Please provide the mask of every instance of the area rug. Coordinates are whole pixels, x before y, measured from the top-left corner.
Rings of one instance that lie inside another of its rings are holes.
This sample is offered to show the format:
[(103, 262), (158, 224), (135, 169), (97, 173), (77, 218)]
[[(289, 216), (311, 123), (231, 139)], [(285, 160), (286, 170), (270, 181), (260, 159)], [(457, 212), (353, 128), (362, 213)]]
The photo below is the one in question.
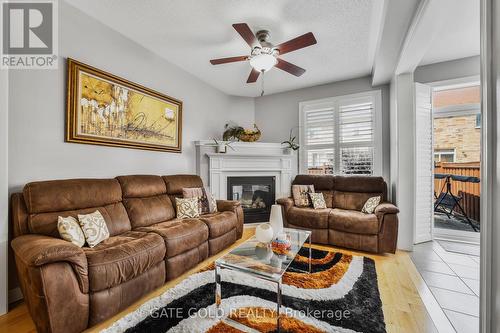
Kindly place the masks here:
[[(374, 332), (386, 332), (374, 261), (370, 258), (312, 249), (312, 274), (300, 272), (308, 269), (308, 249), (302, 248), (283, 277), (281, 319), (281, 332)], [(103, 332), (109, 333), (122, 332), (201, 332), (241, 332), (222, 322), (216, 314), (215, 302), (214, 263), (191, 275), (161, 295), (143, 304), (140, 308), (117, 321)], [(276, 284), (253, 278), (245, 274), (222, 269), (222, 300), (221, 305), (222, 315), (251, 327), (260, 332), (276, 332)]]

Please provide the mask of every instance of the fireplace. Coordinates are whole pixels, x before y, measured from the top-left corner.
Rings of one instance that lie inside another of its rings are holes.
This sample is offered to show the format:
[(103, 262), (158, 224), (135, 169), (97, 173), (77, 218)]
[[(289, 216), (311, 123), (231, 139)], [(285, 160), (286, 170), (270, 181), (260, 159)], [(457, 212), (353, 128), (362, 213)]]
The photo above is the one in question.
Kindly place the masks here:
[(276, 177), (272, 176), (247, 176), (243, 177), (227, 177), (227, 198), (230, 200), (235, 200), (240, 202), (243, 209), (245, 223), (261, 222), (265, 222), (269, 221), (271, 207), (275, 202), (275, 187)]

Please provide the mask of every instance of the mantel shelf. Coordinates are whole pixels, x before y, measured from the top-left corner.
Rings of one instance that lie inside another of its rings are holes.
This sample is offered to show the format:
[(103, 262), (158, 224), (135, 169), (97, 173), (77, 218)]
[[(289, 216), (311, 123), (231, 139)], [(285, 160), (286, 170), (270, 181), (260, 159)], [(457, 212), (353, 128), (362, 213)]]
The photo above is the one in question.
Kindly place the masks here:
[(255, 157), (276, 158), (291, 158), (295, 156), (293, 155), (281, 154), (262, 154), (242, 153), (206, 153), (206, 154), (209, 158), (218, 157), (228, 158), (235, 157), (246, 157), (251, 158)]

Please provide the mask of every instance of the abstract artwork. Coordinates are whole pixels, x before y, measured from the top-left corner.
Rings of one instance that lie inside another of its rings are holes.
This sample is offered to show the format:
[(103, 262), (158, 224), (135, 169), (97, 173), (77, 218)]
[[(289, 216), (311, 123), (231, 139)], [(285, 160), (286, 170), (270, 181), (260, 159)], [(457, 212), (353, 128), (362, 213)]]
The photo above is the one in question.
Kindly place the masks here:
[(182, 102), (170, 97), (74, 60), (68, 58), (68, 85), (66, 131), (66, 141), (71, 142), (163, 151), (181, 152), (182, 108)]

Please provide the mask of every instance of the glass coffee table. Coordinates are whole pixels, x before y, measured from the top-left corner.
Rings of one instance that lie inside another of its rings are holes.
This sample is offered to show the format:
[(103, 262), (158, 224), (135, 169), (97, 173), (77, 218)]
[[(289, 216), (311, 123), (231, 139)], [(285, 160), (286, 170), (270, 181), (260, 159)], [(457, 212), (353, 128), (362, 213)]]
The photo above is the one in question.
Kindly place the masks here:
[(253, 329), (248, 327), (226, 316), (222, 316), (220, 307), (222, 299), (221, 292), (221, 270), (226, 269), (244, 273), (257, 279), (260, 279), (276, 283), (277, 299), (276, 317), (277, 319), (277, 330), (279, 333), (280, 327), (280, 311), (282, 300), (281, 294), (282, 282), (282, 277), (295, 257), (306, 241), (308, 241), (309, 249), (308, 273), (311, 273), (311, 231), (287, 228), (283, 228), (283, 233), (287, 234), (291, 243), (291, 248), (284, 253), (278, 254), (271, 250), (270, 246), (259, 242), (254, 236), (244, 242), (230, 252), (221, 257), (215, 261), (215, 300), (217, 312), (217, 316), (224, 322), (229, 325), (245, 332), (257, 332)]

